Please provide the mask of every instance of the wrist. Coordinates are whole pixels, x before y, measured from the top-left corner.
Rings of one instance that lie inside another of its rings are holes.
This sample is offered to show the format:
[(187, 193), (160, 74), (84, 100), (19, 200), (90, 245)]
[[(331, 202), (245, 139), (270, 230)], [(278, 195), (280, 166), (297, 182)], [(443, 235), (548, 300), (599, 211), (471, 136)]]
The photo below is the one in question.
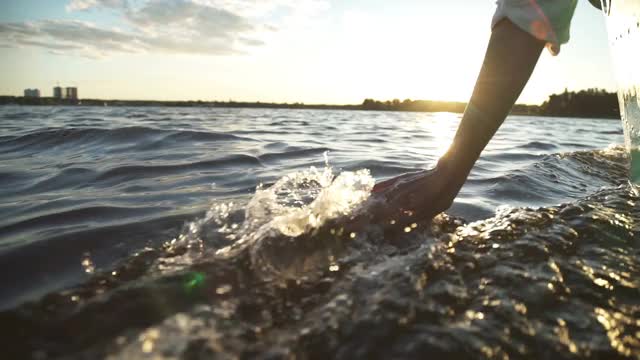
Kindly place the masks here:
[(466, 149), (461, 149), (459, 145), (454, 143), (450, 148), (438, 161), (436, 167), (438, 171), (450, 176), (462, 176), (466, 177), (473, 167), (479, 155), (474, 151), (470, 151)]

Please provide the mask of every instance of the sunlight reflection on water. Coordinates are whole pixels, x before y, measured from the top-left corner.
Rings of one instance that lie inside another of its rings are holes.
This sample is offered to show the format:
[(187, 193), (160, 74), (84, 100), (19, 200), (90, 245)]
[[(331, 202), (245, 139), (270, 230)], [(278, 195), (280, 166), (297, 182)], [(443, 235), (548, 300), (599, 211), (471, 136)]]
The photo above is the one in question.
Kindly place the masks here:
[[(0, 313), (10, 358), (48, 357), (93, 358), (250, 358), (262, 353), (275, 358), (417, 358), (426, 356), (460, 358), (611, 358), (637, 354), (639, 269), (637, 247), (640, 219), (638, 194), (628, 187), (626, 161), (622, 147), (607, 145), (622, 142), (620, 122), (591, 119), (510, 117), (484, 153), (451, 210), (428, 223), (416, 221), (389, 235), (374, 223), (348, 229), (341, 220), (363, 209), (373, 181), (420, 169), (437, 158), (450, 142), (460, 115), (368, 112), (148, 108), (145, 117), (126, 118), (142, 109), (55, 108), (55, 119), (44, 109), (5, 109), (0, 125), (23, 129), (0, 139), (3, 188), (2, 217), (2, 298), (6, 311)], [(331, 170), (322, 155), (331, 150)]]

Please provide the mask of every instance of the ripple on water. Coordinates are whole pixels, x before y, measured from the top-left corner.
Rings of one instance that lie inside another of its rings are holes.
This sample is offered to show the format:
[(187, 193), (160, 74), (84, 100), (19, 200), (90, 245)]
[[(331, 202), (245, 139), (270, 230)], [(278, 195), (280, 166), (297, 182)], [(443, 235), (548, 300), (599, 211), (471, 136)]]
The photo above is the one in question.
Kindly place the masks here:
[[(0, 317), (6, 358), (251, 358), (483, 358), (638, 358), (640, 307), (638, 253), (640, 233), (639, 195), (626, 182), (626, 160), (620, 148), (571, 152), (577, 148), (603, 148), (619, 135), (619, 124), (595, 122), (561, 119), (509, 118), (481, 159), (450, 213), (477, 214), (466, 219), (445, 215), (390, 231), (366, 219), (378, 203), (367, 197), (374, 179), (363, 168), (378, 177), (390, 177), (434, 160), (429, 141), (442, 140), (432, 128), (433, 114), (196, 109), (94, 109), (36, 108), (20, 116), (21, 110), (2, 108), (2, 127), (9, 135), (0, 137), (0, 177), (8, 184), (2, 191), (0, 231), (17, 241), (0, 249), (0, 282), (3, 287)], [(319, 153), (332, 148), (336, 167), (353, 171), (335, 174), (325, 169)], [(577, 128), (587, 140), (574, 137)], [(270, 185), (254, 188), (261, 181)]]

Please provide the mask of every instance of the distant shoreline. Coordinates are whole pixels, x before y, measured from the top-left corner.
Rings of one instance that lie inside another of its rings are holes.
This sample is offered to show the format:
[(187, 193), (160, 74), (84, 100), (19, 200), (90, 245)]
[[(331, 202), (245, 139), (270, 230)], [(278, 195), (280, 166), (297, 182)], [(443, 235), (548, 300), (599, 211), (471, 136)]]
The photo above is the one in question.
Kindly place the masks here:
[[(362, 104), (354, 105), (309, 104), (299, 103), (273, 103), (226, 101), (167, 101), (145, 100), (115, 100), (87, 99), (73, 100), (48, 97), (32, 98), (17, 96), (0, 96), (0, 105), (57, 106), (100, 106), (123, 107), (127, 106), (144, 107), (148, 106), (163, 107), (200, 107), (233, 108), (297, 109), (387, 111), (418, 112), (440, 112), (463, 113), (466, 106), (464, 102), (455, 102), (420, 100), (403, 100), (379, 101), (371, 99), (364, 100)], [(511, 111), (511, 115), (520, 115), (593, 118), (620, 119), (618, 102), (616, 94), (596, 89), (590, 89), (577, 92), (568, 92), (551, 95), (547, 101), (540, 105), (530, 105), (516, 104)]]

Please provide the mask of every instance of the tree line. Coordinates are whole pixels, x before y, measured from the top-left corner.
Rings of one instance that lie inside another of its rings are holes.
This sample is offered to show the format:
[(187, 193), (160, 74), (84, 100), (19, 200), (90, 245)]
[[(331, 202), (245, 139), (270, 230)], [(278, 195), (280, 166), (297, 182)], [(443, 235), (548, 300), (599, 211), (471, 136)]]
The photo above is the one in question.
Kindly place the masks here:
[[(550, 95), (548, 99), (540, 105), (515, 104), (510, 114), (519, 115), (527, 115), (573, 117), (616, 118), (620, 117), (617, 93), (610, 93), (602, 89), (589, 89), (576, 92), (569, 92), (566, 88), (564, 93)], [(361, 106), (365, 110), (388, 111), (410, 111), (433, 112), (446, 112), (463, 113), (467, 103), (459, 102), (416, 100), (406, 99), (402, 101), (398, 99), (386, 101), (380, 101), (372, 99), (365, 99)]]
[[(404, 111), (427, 112), (442, 112), (463, 113), (466, 107), (466, 103), (462, 102), (432, 101), (428, 100), (416, 100), (406, 99), (402, 101), (396, 99), (389, 101), (379, 101), (372, 99), (365, 99), (361, 106), (363, 110), (392, 111)], [(527, 115), (539, 115), (539, 106), (533, 105), (516, 104), (512, 109), (512, 114)]]
[(597, 89), (593, 88), (576, 92), (570, 92), (565, 89), (564, 93), (551, 95), (547, 101), (540, 105), (540, 114), (550, 116), (575, 117), (614, 118), (620, 118), (620, 109), (617, 94), (608, 92), (602, 89)]
[[(463, 113), (467, 104), (463, 102), (455, 102), (406, 99), (402, 101), (398, 99), (383, 101), (367, 98), (361, 104), (353, 105), (337, 105), (290, 103), (240, 102), (232, 100), (224, 101), (163, 101), (141, 100), (107, 100), (93, 99), (71, 100), (48, 98), (30, 98), (10, 96), (0, 96), (0, 104), (37, 105), (73, 105), (96, 106), (163, 106), (186, 107), (219, 107), (242, 108), (305, 109), (367, 110), (380, 111), (448, 112)], [(576, 92), (569, 92), (566, 88), (563, 93), (550, 95), (548, 100), (539, 105), (516, 104), (512, 109), (511, 113), (515, 115), (526, 115), (572, 117), (615, 118), (619, 118), (620, 114), (617, 95), (601, 89), (589, 89)]]

